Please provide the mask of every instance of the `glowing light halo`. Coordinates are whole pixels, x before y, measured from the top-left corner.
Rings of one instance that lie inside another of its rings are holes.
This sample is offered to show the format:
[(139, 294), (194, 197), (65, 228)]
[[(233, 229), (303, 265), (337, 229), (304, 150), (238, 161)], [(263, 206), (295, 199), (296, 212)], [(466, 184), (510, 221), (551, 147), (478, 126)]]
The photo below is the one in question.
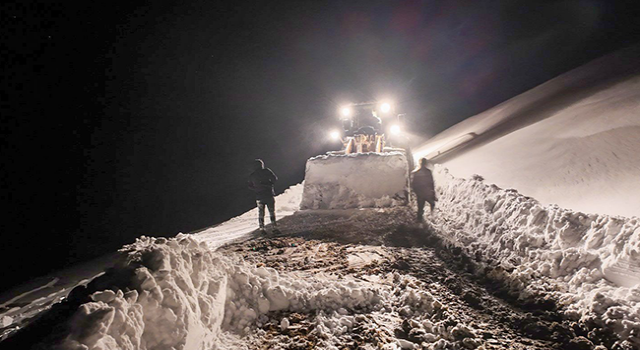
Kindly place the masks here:
[(380, 104), (380, 108), (381, 112), (386, 113), (390, 111), (391, 109), (391, 104), (387, 102), (384, 102)]
[(351, 107), (349, 106), (344, 106), (340, 108), (340, 113), (343, 117), (347, 117), (351, 116), (352, 112), (353, 112)]

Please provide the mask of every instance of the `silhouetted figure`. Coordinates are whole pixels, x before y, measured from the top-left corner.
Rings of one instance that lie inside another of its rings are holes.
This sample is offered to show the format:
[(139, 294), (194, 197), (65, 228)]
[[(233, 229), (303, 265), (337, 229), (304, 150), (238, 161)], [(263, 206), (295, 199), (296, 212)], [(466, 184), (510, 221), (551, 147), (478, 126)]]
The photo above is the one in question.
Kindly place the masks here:
[(360, 134), (367, 135), (375, 135), (381, 133), (381, 119), (368, 110), (357, 110), (352, 118), (350, 118), (343, 120), (343, 127), (345, 131), (345, 136), (352, 136)]
[(275, 202), (274, 195), (275, 197), (274, 185), (277, 180), (277, 177), (270, 168), (264, 168), (264, 162), (260, 159), (256, 159), (254, 162), (254, 171), (250, 174), (248, 183), (249, 189), (255, 192), (257, 205), (259, 210), (259, 215), (258, 217), (260, 230), (264, 230), (265, 205), (268, 209), (270, 214), (270, 221), (276, 228)]
[(421, 158), (419, 168), (413, 171), (411, 175), (412, 181), (412, 187), (416, 195), (418, 208), (417, 219), (419, 222), (423, 221), (424, 207), (426, 202), (430, 203), (431, 210), (430, 215), (432, 215), (435, 207), (435, 202), (436, 200), (433, 176), (431, 170), (427, 168), (428, 160), (425, 158)]
[(356, 123), (359, 129), (363, 129), (367, 128), (369, 129), (373, 129), (374, 134), (381, 132), (381, 119), (376, 115), (373, 112), (366, 110), (358, 112), (355, 118), (356, 118)]

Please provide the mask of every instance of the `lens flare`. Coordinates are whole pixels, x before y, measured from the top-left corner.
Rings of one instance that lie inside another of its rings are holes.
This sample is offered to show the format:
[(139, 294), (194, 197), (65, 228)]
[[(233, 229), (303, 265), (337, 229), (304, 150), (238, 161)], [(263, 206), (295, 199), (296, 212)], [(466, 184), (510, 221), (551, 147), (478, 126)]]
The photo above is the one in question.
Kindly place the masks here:
[(329, 135), (331, 139), (335, 141), (339, 140), (341, 135), (339, 131), (336, 130), (332, 130)]
[(390, 127), (390, 132), (395, 135), (399, 134), (401, 133), (401, 129), (399, 125), (395, 124)]

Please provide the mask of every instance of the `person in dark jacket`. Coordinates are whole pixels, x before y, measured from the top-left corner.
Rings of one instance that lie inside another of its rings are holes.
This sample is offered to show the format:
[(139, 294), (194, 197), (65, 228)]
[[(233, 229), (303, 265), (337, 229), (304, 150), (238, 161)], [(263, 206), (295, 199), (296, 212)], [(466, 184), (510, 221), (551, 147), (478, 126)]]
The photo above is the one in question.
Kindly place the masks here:
[(248, 184), (249, 189), (255, 192), (257, 205), (259, 210), (259, 215), (258, 217), (260, 230), (264, 230), (265, 205), (268, 209), (270, 214), (270, 220), (274, 227), (277, 227), (275, 211), (275, 197), (274, 185), (277, 180), (277, 177), (270, 168), (264, 168), (264, 162), (260, 159), (256, 159), (254, 162), (254, 171), (250, 174)]
[(432, 215), (435, 207), (435, 201), (437, 200), (435, 194), (434, 182), (431, 170), (427, 168), (428, 162), (427, 158), (421, 158), (419, 168), (413, 171), (411, 175), (412, 187), (416, 195), (418, 208), (417, 219), (419, 222), (423, 222), (424, 207), (426, 202), (430, 203), (431, 210), (430, 215)]

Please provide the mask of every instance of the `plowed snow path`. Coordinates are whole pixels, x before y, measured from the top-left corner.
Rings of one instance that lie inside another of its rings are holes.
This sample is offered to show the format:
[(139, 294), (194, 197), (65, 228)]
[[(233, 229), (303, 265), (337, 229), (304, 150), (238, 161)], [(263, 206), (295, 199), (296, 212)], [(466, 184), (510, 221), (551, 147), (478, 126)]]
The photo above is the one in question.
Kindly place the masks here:
[[(384, 211), (366, 210), (311, 212), (300, 212), (284, 220), (281, 226), (283, 233), (277, 235), (257, 236), (246, 242), (232, 244), (222, 248), (232, 254), (241, 254), (247, 262), (274, 268), (280, 271), (294, 271), (311, 276), (325, 275), (329, 278), (352, 279), (371, 283), (372, 288), (382, 288), (380, 307), (367, 310), (341, 310), (328, 314), (321, 310), (305, 313), (272, 312), (260, 321), (256, 332), (237, 339), (239, 346), (251, 349), (293, 349), (330, 348), (345, 349), (403, 348), (428, 349), (436, 348), (535, 349), (592, 349), (593, 343), (585, 338), (589, 330), (562, 318), (554, 309), (555, 303), (538, 298), (519, 299), (506, 293), (473, 264), (471, 260), (455, 249), (449, 251), (429, 229), (400, 223), (410, 221), (411, 212), (405, 208)], [(590, 338), (607, 343), (605, 331), (592, 329)], [(363, 229), (362, 219), (369, 219), (370, 225)]]

